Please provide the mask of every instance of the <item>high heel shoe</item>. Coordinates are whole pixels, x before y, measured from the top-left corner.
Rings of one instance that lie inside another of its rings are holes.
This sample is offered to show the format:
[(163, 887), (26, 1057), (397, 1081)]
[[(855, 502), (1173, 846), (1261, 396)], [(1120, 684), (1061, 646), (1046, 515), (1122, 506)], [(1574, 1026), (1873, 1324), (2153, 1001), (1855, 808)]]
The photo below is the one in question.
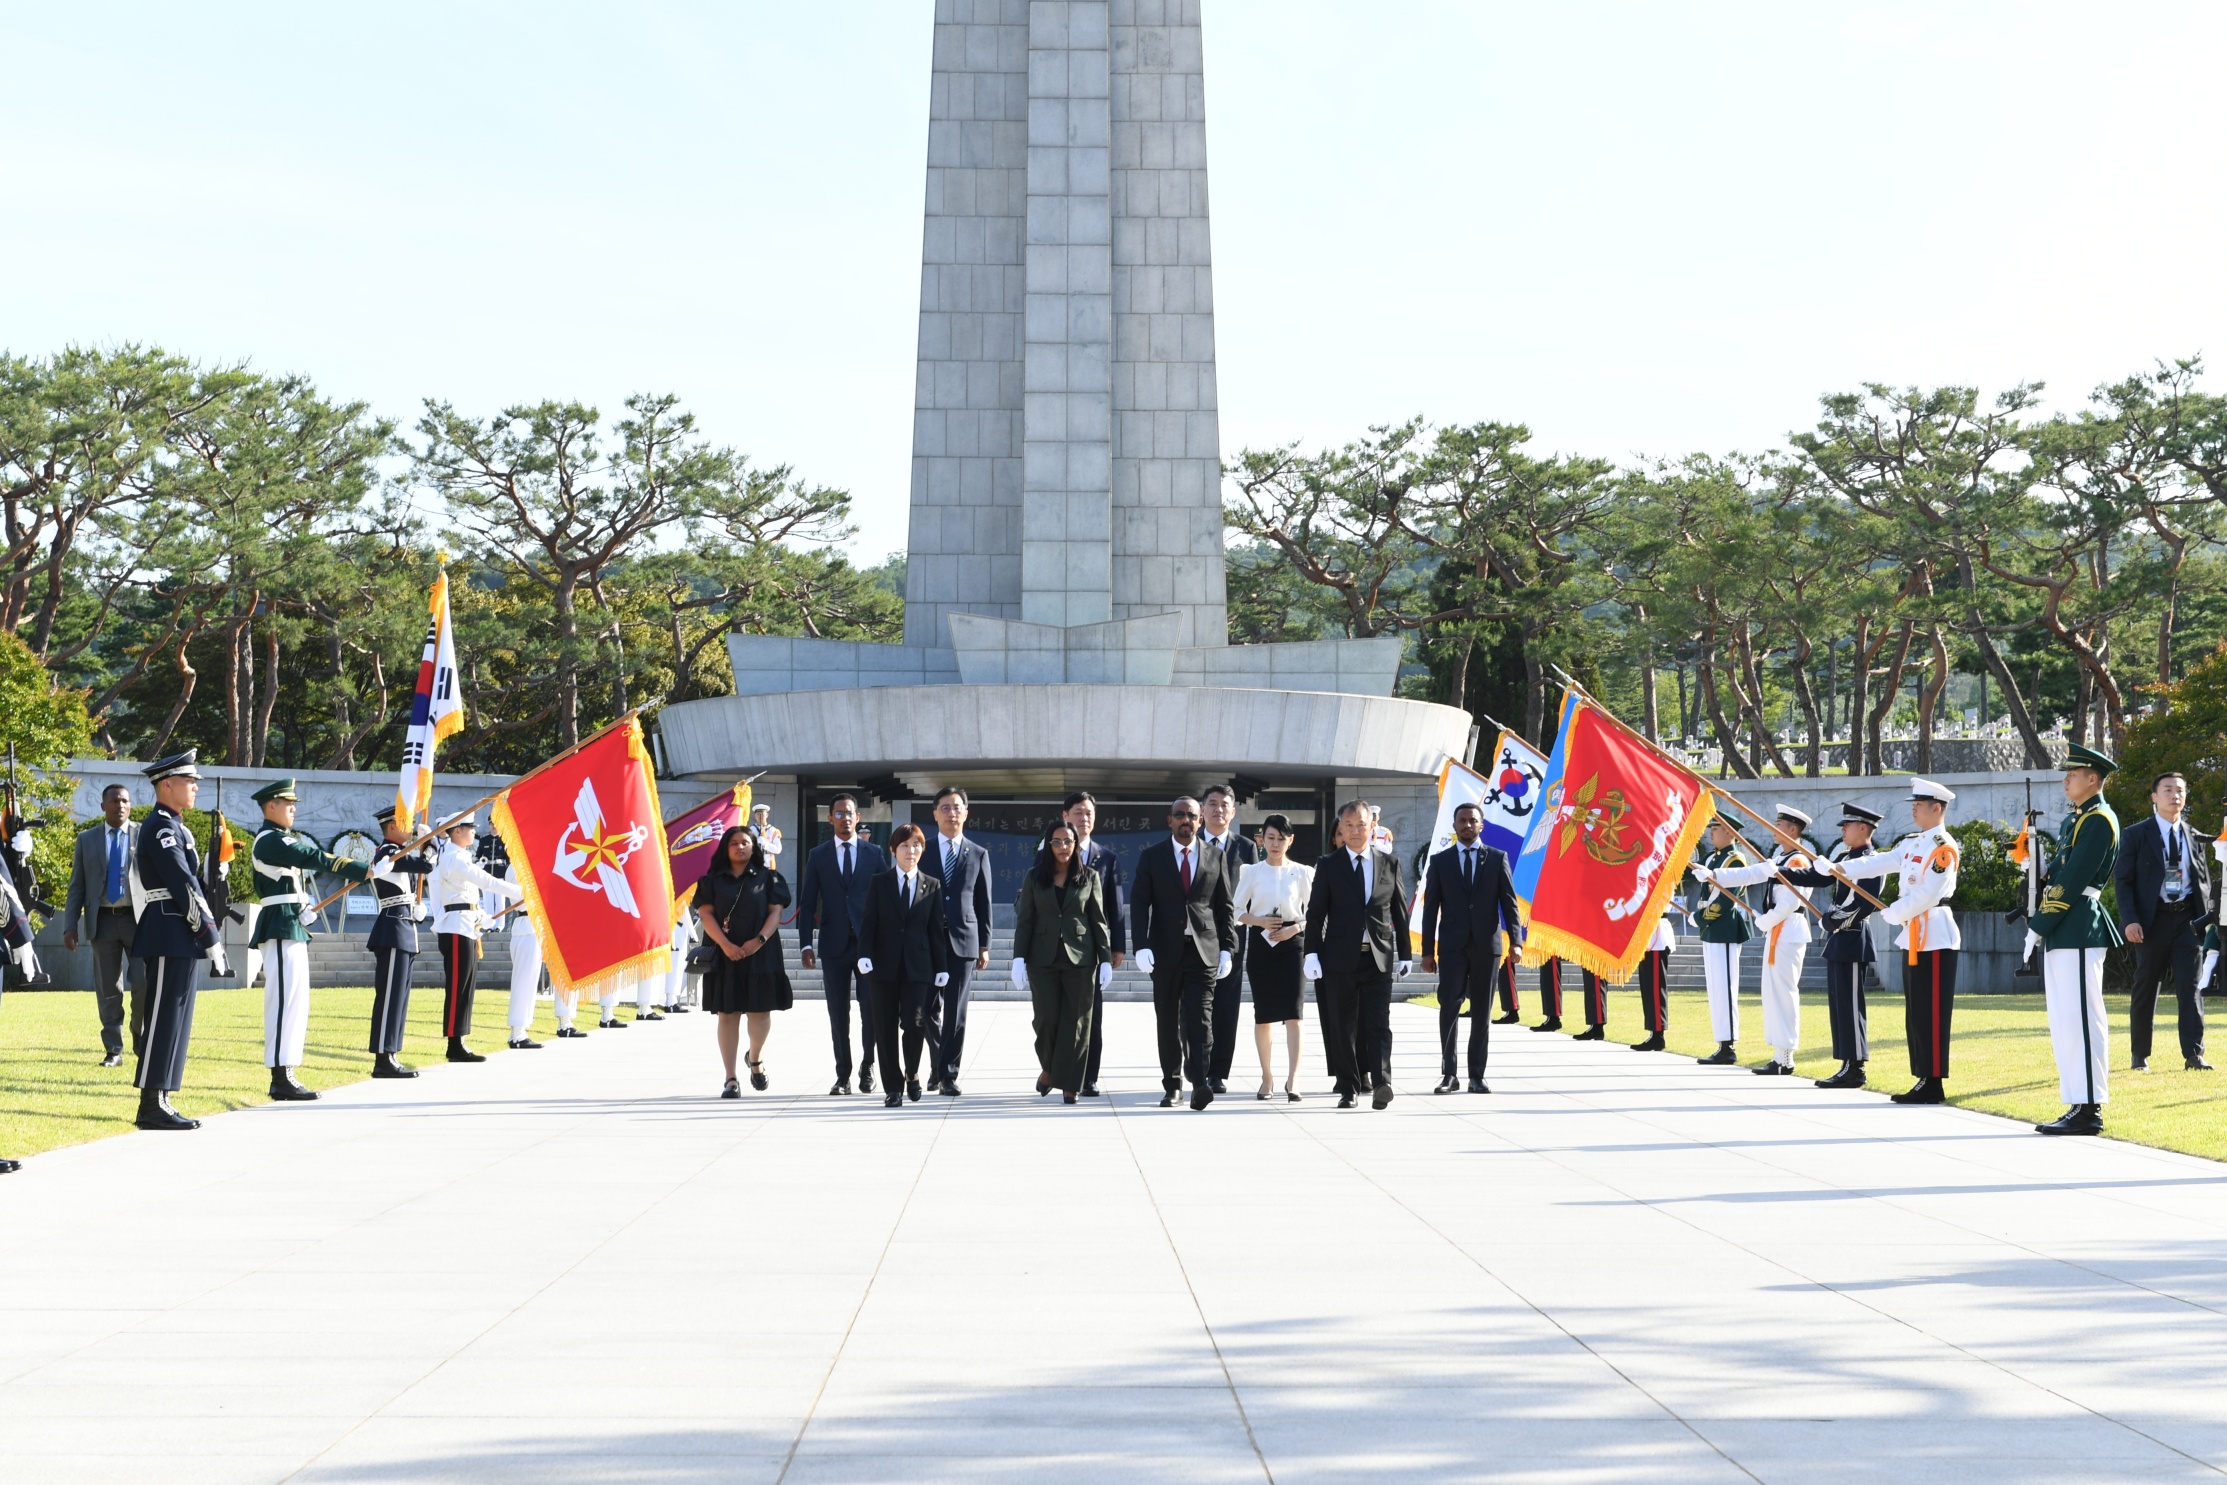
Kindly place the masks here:
[(1063, 1103), (1071, 1105), (1077, 1103), (1078, 1097), (1076, 1090), (1069, 1089), (1062, 1092)]
[(1274, 1089), (1272, 1080), (1265, 1078), (1262, 1085), (1256, 1096), (1257, 1101), (1271, 1101)]
[(723, 1099), (739, 1099), (740, 1095), (739, 1083), (735, 1078), (730, 1078), (725, 1081), (723, 1090), (720, 1096)]
[(1042, 1073), (1037, 1081), (1036, 1089), (1040, 1097), (1048, 1095), (1053, 1088), (1048, 1073)]
[(746, 1057), (745, 1061), (751, 1070), (750, 1081), (753, 1089), (764, 1092), (769, 1086), (767, 1077), (763, 1069), (762, 1060)]
[(1287, 1084), (1285, 1091), (1288, 1103), (1297, 1103), (1302, 1101), (1302, 1096), (1294, 1090)]

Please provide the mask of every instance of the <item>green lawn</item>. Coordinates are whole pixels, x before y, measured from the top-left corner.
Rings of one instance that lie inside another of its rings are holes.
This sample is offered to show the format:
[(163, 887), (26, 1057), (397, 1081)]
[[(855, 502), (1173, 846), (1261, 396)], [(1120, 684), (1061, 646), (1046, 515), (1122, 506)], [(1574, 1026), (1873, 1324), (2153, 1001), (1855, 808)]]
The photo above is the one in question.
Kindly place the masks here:
[[(91, 993), (11, 992), (0, 998), (0, 1156), (18, 1157), (131, 1130), (138, 1098), (129, 1048), (121, 1068), (102, 1069), (96, 1001)], [(172, 1099), (179, 1111), (197, 1117), (267, 1101), (268, 1071), (262, 1064), (263, 990), (214, 988), (199, 992), (185, 1088)], [(368, 1078), (371, 1061), (366, 1045), (372, 989), (343, 987), (314, 989), (305, 1061), (296, 1076), (308, 1087), (320, 1090)], [(436, 1064), (446, 1052), (439, 1028), (443, 998), (439, 987), (421, 987), (413, 992), (405, 1064)], [(472, 1048), (492, 1056), (506, 1055), (507, 986), (479, 995)], [(537, 1005), (534, 1039), (552, 1043), (556, 1024), (550, 1002)], [(582, 1019), (589, 1035), (596, 1035), (592, 1004)], [(630, 997), (621, 1019), (632, 1019)]]
[[(2148, 1074), (2129, 1071), (2128, 997), (2105, 996), (2111, 1027), (2111, 1100), (2104, 1113), (2112, 1137), (2217, 1159), (2227, 1159), (2227, 1072), (2184, 1072), (2170, 996), (2163, 997)], [(2031, 1123), (2056, 1117), (2062, 1109), (2041, 995), (1962, 996), (1956, 1005), (1948, 1094), (1953, 1104)], [(1868, 1071), (1871, 1088), (1882, 1095), (1910, 1086), (1901, 995), (1873, 990), (1868, 999), (1871, 1052)], [(1673, 1050), (1697, 1056), (1713, 1051), (1706, 1002), (1700, 991), (1671, 994), (1666, 1039)], [(1824, 996), (1803, 995), (1802, 1047), (1797, 1055), (1797, 1071), (1807, 1079), (1835, 1072)], [(1611, 991), (1608, 1035), (1615, 1041), (1634, 1043), (1643, 1038), (1637, 993), (1628, 987)], [(1757, 1065), (1767, 1057), (1758, 998), (1742, 995), (1740, 1053), (1744, 1064)], [(1536, 1024), (1541, 1016), (1532, 977), (1526, 974), (1522, 1002), (1526, 1024)], [(1574, 976), (1565, 997), (1565, 1026), (1582, 1030)], [(2215, 1042), (2214, 1061), (2226, 1049)], [(1495, 1028), (1503, 1036), (1516, 1028)]]

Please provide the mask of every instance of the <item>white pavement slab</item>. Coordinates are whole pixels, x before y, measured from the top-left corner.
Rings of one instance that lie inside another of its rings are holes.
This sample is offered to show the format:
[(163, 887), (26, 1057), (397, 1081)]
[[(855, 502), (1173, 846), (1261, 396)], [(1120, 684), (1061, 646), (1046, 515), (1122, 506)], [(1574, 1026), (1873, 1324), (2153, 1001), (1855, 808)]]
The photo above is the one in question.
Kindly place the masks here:
[(1402, 1095), (1387, 1112), (1334, 1110), (1312, 1031), (1301, 1105), (1233, 1097), (1202, 1113), (1158, 1110), (1149, 1007), (1113, 1007), (1106, 1098), (1069, 1108), (1034, 1097), (1025, 1005), (976, 1006), (962, 1097), (886, 1112), (875, 1098), (828, 1099), (828, 1038), (816, 1003), (776, 1019), (769, 1092), (722, 1104), (709, 1018), (699, 1015), (214, 1120), (192, 1136), (136, 1134), (41, 1157), (0, 1184), (0, 1481), (647, 1482), (1073, 1481), (2062, 1482), (2219, 1480), (2227, 1464), (2227, 1167), (2108, 1141), (2047, 1141), (1990, 1116), (1891, 1104), (1556, 1036), (1496, 1036), (1492, 1097), (1433, 1097), (1435, 1012), (1397, 1009)]

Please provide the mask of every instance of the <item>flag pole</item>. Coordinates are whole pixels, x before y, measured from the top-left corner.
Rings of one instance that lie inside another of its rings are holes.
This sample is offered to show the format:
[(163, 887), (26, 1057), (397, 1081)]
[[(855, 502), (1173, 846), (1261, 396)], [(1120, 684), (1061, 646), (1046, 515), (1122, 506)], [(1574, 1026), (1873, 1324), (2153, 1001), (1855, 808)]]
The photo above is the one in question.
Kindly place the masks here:
[[(435, 838), (455, 823), (471, 816), (480, 808), (498, 799), (502, 794), (595, 743), (637, 717), (639, 709), (632, 709), (596, 733), (543, 762), (503, 787), (483, 796), (399, 847), (399, 851), (406, 853)], [(318, 911), (347, 893), (350, 884), (344, 884), (342, 888), (314, 905), (310, 911)]]
[[(1688, 766), (1625, 724), (1561, 667), (1550, 664), (1548, 668), (1571, 690), (1628, 736), (1693, 778), (1713, 795), (1771, 831), (1774, 837), (1790, 848), (1799, 848), (1800, 841), (1725, 790), (1702, 778)], [(1774, 863), (1773, 874), (1800, 903), (1822, 921), (1826, 916)], [(1885, 906), (1854, 881), (1831, 867), (1820, 852), (1812, 855), (1813, 862), (1825, 866), (1833, 876), (1876, 907)], [(1759, 856), (1763, 854), (1734, 827), (1727, 823), (1726, 827), (1740, 843)]]

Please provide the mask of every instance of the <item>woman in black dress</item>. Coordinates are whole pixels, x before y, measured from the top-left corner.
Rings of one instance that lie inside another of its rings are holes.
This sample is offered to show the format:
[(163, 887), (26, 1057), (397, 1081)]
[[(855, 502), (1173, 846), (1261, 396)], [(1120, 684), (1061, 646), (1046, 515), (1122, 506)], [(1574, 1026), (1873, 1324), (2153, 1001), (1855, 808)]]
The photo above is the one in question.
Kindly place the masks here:
[(736, 1061), (742, 1020), (747, 1016), (749, 1037), (748, 1063), (752, 1088), (762, 1091), (769, 1087), (761, 1056), (770, 1026), (770, 1012), (791, 1008), (794, 996), (785, 969), (778, 929), (782, 912), (792, 901), (789, 886), (779, 872), (768, 867), (759, 854), (757, 838), (748, 826), (735, 826), (724, 833), (710, 868), (699, 882), (692, 900), (708, 942), (720, 955), (704, 975), (701, 990), (702, 1009), (715, 1014), (719, 1045), (727, 1076), (721, 1097), (740, 1098)]
[(1301, 1101), (1294, 1085), (1300, 1057), (1303, 1002), (1302, 939), (1314, 868), (1288, 860), (1287, 853), (1295, 838), (1288, 816), (1272, 814), (1263, 819), (1257, 837), (1266, 859), (1242, 867), (1233, 901), (1233, 916), (1250, 931), (1246, 962), (1255, 1011), (1255, 1034), (1263, 1081), (1256, 1095), (1262, 1101), (1271, 1099), (1274, 1087), (1271, 1057), (1273, 1028), (1280, 1023), (1285, 1027), (1288, 1068), (1283, 1090), (1288, 1101)]

